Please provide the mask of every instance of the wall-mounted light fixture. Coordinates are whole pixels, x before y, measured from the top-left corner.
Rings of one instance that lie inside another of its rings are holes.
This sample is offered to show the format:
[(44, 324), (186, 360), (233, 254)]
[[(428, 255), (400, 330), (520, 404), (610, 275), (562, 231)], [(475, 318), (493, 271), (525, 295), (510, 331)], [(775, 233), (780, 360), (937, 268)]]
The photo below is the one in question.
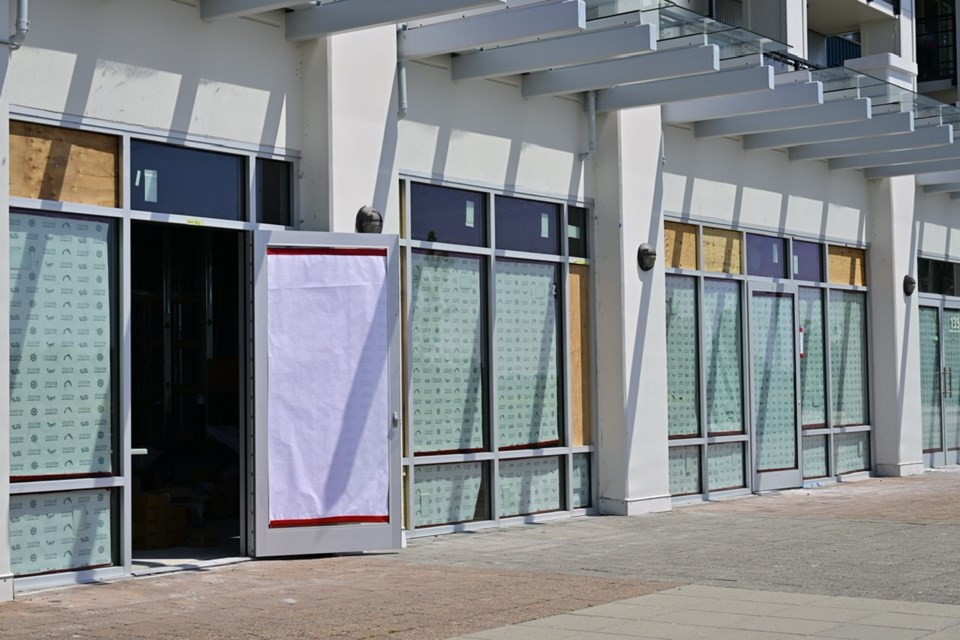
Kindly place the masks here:
[(360, 208), (356, 216), (356, 231), (359, 233), (381, 233), (383, 226), (383, 215), (374, 207), (366, 205)]
[(639, 267), (644, 271), (648, 271), (654, 268), (656, 260), (656, 251), (652, 245), (644, 243), (639, 246), (637, 258)]
[(909, 297), (913, 294), (917, 286), (917, 282), (913, 276), (909, 275), (905, 275), (903, 281), (903, 291), (905, 295)]

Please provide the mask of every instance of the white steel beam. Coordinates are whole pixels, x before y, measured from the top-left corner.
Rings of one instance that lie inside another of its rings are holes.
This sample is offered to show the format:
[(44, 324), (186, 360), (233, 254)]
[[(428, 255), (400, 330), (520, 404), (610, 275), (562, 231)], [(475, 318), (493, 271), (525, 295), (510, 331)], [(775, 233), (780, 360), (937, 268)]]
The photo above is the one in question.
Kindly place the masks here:
[(200, 17), (206, 21), (213, 21), (222, 19), (242, 17), (273, 10), (282, 9), (304, 4), (304, 0), (200, 0)]
[(950, 199), (953, 200), (960, 200), (960, 193), (950, 193)]
[[(953, 144), (952, 128), (947, 126), (925, 128), (910, 134), (887, 136), (877, 140), (879, 149), (881, 144), (886, 141), (888, 150), (862, 154), (848, 154), (844, 157), (831, 158), (829, 162), (830, 169), (854, 169), (939, 160), (960, 159), (960, 145)], [(851, 145), (865, 141), (850, 141)]]
[[(925, 130), (902, 131), (896, 130), (892, 133), (882, 133), (845, 138), (836, 137), (827, 142), (821, 142), (794, 146), (790, 149), (789, 156), (791, 160), (811, 160), (830, 159), (859, 156), (949, 144), (952, 140), (952, 131), (932, 127)], [(893, 125), (897, 128), (908, 128), (909, 117)], [(846, 136), (851, 134), (847, 132), (837, 135)], [(884, 122), (879, 117), (877, 121)]]
[(732, 94), (741, 94), (772, 89), (774, 80), (773, 68), (768, 66), (763, 67), (715, 73), (702, 76), (680, 78), (627, 85), (603, 90), (597, 92), (597, 112), (604, 112), (635, 107)]
[[(892, 135), (912, 132), (914, 128), (912, 114), (901, 113), (844, 123), (817, 127), (813, 126), (750, 135), (743, 138), (743, 148), (749, 150), (808, 146), (812, 147), (797, 155), (794, 159), (808, 159), (833, 157), (842, 152), (845, 142), (839, 142), (853, 139)], [(820, 144), (834, 146), (813, 147)]]
[(822, 86), (819, 82), (789, 85), (747, 96), (726, 96), (681, 102), (665, 105), (662, 112), (663, 123), (682, 123), (724, 118), (750, 114), (759, 114), (765, 112), (775, 112), (822, 103)]
[(445, 14), (478, 7), (503, 6), (506, 0), (339, 0), (332, 2), (285, 14), (286, 40), (301, 41), (375, 26), (400, 23), (419, 18)]
[[(447, 20), (401, 31), (398, 40), (398, 56), (402, 59), (420, 59), (442, 54), (471, 50), (492, 45), (516, 42), (525, 39), (544, 38), (581, 32), (586, 28), (586, 8), (583, 0), (552, 0), (545, 2), (505, 9), (462, 18)], [(578, 46), (572, 42), (567, 46)]]
[(942, 160), (902, 164), (866, 169), (864, 173), (866, 178), (871, 179), (885, 178), (889, 177), (930, 173), (934, 173), (960, 170), (960, 159), (954, 159), (952, 160)]
[(652, 25), (636, 25), (600, 31), (591, 30), (576, 34), (478, 51), (453, 57), (451, 63), (451, 76), (454, 81), (497, 77), (602, 61), (624, 56), (656, 51), (657, 28)]
[(521, 92), (524, 98), (540, 96), (575, 93), (633, 83), (702, 74), (719, 69), (719, 53), (716, 45), (642, 55), (602, 62), (533, 73), (522, 77)]
[(948, 183), (928, 185), (922, 186), (924, 193), (960, 192), (960, 182), (951, 182), (953, 183)]
[(695, 123), (695, 136), (700, 138), (755, 134), (801, 127), (814, 127), (870, 119), (870, 100), (857, 100), (847, 103), (808, 106), (776, 112), (736, 116), (699, 122)]

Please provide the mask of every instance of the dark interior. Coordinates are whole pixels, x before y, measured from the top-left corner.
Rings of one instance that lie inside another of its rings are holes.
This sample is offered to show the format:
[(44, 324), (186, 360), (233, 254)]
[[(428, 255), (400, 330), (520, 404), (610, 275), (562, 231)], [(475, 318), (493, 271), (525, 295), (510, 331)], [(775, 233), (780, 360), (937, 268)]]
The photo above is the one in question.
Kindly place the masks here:
[(233, 556), (240, 554), (241, 450), (241, 316), (242, 289), (241, 232), (141, 222), (132, 226), (132, 366), (133, 528), (133, 545), (138, 557)]

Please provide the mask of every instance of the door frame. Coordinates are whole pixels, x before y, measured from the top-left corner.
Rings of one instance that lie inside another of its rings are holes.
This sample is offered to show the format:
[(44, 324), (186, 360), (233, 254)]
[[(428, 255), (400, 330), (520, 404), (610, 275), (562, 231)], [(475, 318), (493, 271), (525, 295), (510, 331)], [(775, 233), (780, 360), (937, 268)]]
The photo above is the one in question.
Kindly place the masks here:
[[(940, 450), (923, 450), (924, 466), (932, 468), (940, 468), (950, 465), (960, 464), (960, 449), (948, 449), (946, 428), (947, 416), (944, 387), (944, 383), (947, 377), (953, 375), (952, 368), (946, 366), (945, 341), (946, 330), (945, 321), (945, 312), (950, 311), (960, 312), (960, 299), (952, 299), (934, 295), (928, 296), (921, 294), (918, 300), (920, 307), (935, 309), (938, 315), (938, 339), (939, 377), (940, 427), (941, 445)], [(960, 377), (960, 369), (955, 373)]]
[[(400, 257), (399, 236), (301, 231), (254, 231), (249, 242), (249, 298), (252, 309), (248, 310), (247, 349), (249, 362), (247, 428), (247, 511), (246, 550), (253, 557), (311, 555), (394, 549), (398, 549), (403, 545), (401, 460), (402, 442), (400, 299)], [(268, 247), (291, 247), (348, 249), (383, 249), (386, 253), (386, 273), (389, 334), (389, 353), (387, 365), (389, 414), (392, 422), (388, 431), (389, 467), (388, 522), (383, 524), (340, 524), (320, 526), (269, 529), (268, 476), (268, 417), (267, 394), (269, 388), (267, 349), (267, 251)]]
[[(746, 311), (746, 324), (748, 332), (747, 351), (747, 379), (749, 406), (752, 489), (754, 493), (790, 488), (797, 488), (803, 486), (802, 459), (802, 440), (800, 382), (800, 345), (797, 337), (799, 324), (799, 286), (797, 282), (783, 281), (765, 281), (751, 280), (747, 282)], [(793, 305), (794, 394), (795, 468), (770, 471), (760, 471), (758, 461), (756, 406), (754, 375), (754, 364), (755, 344), (758, 332), (754, 331), (752, 311), (754, 295), (758, 293), (791, 297)]]

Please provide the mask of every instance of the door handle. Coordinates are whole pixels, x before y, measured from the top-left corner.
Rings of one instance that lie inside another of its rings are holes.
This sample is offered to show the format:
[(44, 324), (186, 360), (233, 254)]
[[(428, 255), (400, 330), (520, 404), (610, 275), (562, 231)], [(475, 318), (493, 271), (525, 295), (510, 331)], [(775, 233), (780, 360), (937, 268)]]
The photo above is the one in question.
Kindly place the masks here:
[(946, 397), (951, 398), (953, 397), (952, 370), (952, 367), (948, 367), (946, 370)]

